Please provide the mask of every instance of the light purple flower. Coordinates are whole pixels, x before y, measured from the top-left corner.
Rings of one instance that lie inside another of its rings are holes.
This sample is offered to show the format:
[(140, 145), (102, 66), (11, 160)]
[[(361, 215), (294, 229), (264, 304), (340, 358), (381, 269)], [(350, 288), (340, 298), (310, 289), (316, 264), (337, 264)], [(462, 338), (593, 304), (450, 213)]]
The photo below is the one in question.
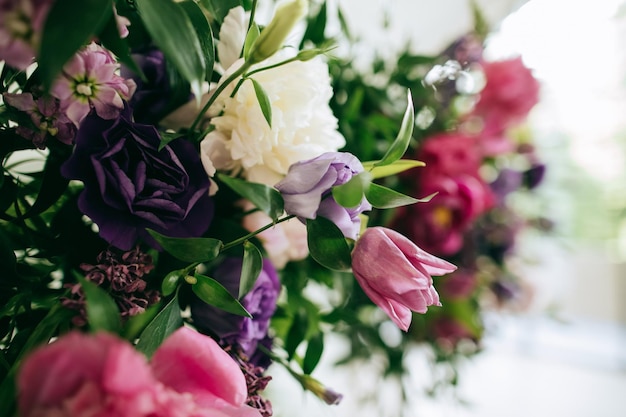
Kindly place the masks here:
[(53, 0), (0, 0), (0, 60), (4, 60), (8, 65), (23, 70), (31, 64), (39, 45), (43, 25)]
[(64, 66), (63, 73), (57, 80), (51, 89), (51, 93), (61, 100), (61, 106), (69, 118), (78, 126), (91, 110), (93, 108), (98, 116), (107, 120), (115, 119), (124, 107), (123, 100), (128, 100), (134, 92), (136, 86), (133, 80), (123, 78), (118, 75), (119, 65), (108, 51), (95, 43), (91, 43), (77, 53), (71, 61)]
[(4, 101), (12, 107), (28, 114), (33, 124), (32, 127), (21, 125), (16, 128), (16, 132), (21, 136), (32, 141), (34, 145), (41, 149), (45, 148), (46, 140), (48, 136), (54, 137), (63, 143), (69, 145), (72, 143), (77, 131), (76, 127), (67, 117), (64, 112), (60, 112), (60, 104), (58, 100), (49, 96), (40, 97), (36, 101), (30, 93), (17, 94), (5, 93), (3, 96)]
[(319, 215), (333, 221), (346, 237), (357, 240), (360, 229), (360, 214), (365, 211), (371, 210), (372, 206), (364, 197), (356, 207), (350, 208), (344, 208), (335, 201), (331, 193), (331, 187), (347, 183), (355, 175), (363, 171), (363, 167), (360, 161), (352, 154), (339, 152), (327, 152), (313, 159), (292, 164), (285, 178), (274, 186), (281, 192), (284, 201), (286, 213), (297, 216), (301, 219), (314, 219)]
[[(280, 283), (275, 269), (269, 261), (264, 260), (262, 270), (253, 288), (242, 300), (242, 304), (251, 314), (252, 318), (235, 315), (209, 305), (196, 298), (191, 305), (192, 318), (196, 327), (201, 330), (216, 335), (226, 343), (239, 346), (248, 357), (254, 356), (258, 344), (266, 339), (268, 334), (269, 322), (276, 308), (276, 304), (280, 289)], [(239, 288), (242, 263), (242, 258), (227, 258), (213, 271), (212, 276), (222, 284), (233, 296), (237, 296)]]

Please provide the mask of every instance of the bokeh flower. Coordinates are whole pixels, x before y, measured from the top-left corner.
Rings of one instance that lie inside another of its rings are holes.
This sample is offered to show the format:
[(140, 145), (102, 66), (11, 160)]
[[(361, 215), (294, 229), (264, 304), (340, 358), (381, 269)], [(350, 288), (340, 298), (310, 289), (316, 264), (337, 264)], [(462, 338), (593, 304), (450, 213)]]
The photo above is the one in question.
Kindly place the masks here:
[(4, 60), (8, 65), (22, 70), (27, 68), (32, 63), (39, 45), (44, 23), (53, 1), (49, 0), (0, 0), (0, 60)]
[[(275, 311), (280, 288), (277, 272), (269, 261), (264, 260), (262, 270), (254, 286), (246, 296), (241, 300), (242, 304), (252, 316), (252, 318), (245, 317), (232, 314), (207, 304), (197, 298), (192, 301), (191, 309), (194, 325), (200, 330), (218, 336), (224, 343), (241, 348), (244, 354), (249, 358), (255, 354), (258, 343), (262, 341), (268, 336), (269, 322)], [(212, 273), (212, 277), (221, 283), (235, 298), (238, 294), (242, 265), (242, 258), (226, 258)]]
[(360, 214), (373, 208), (364, 197), (356, 207), (348, 208), (340, 206), (335, 200), (331, 193), (331, 187), (347, 183), (355, 175), (364, 171), (360, 161), (353, 154), (342, 152), (329, 152), (312, 159), (298, 162), (292, 165), (284, 179), (275, 185), (280, 192), (284, 200), (285, 213), (295, 215), (302, 219), (314, 219), (319, 215), (332, 221), (343, 233), (347, 238), (357, 239), (361, 227)]
[(457, 268), (448, 262), (432, 255), (421, 249), (404, 236), (393, 230), (381, 227), (367, 228), (356, 243), (352, 256), (352, 270), (357, 281), (367, 296), (387, 314), (401, 330), (408, 331), (412, 317), (412, 311), (424, 313), (430, 305), (440, 305), (438, 293), (433, 286), (432, 275), (442, 275), (453, 271)]
[(154, 126), (134, 123), (129, 108), (127, 107), (116, 119), (106, 120), (94, 114), (86, 118), (78, 131), (74, 153), (62, 167), (61, 171), (66, 178), (82, 180), (84, 188), (79, 198), (79, 209), (98, 225), (101, 237), (121, 250), (130, 250), (140, 238), (154, 246), (155, 242), (144, 229), (150, 228), (169, 236), (182, 237), (198, 237), (207, 230), (213, 215), (213, 203), (208, 194), (209, 181), (196, 150), (191, 142), (181, 139), (170, 142), (160, 150), (161, 137)]
[(156, 351), (150, 363), (127, 342), (107, 333), (89, 335), (73, 332), (61, 337), (51, 344), (40, 347), (28, 356), (21, 367), (17, 380), (20, 417), (56, 416), (61, 417), (116, 416), (121, 417), (260, 417), (258, 411), (244, 404), (247, 394), (245, 379), (235, 361), (210, 338), (184, 327), (171, 334)]
[[(336, 151), (345, 145), (345, 139), (337, 130), (338, 122), (328, 104), (333, 94), (327, 65), (318, 57), (304, 62), (296, 61), (257, 73), (252, 76), (263, 88), (269, 99), (272, 110), (271, 128), (263, 115), (252, 82), (245, 81), (232, 98), (234, 85), (227, 87), (210, 111), (216, 113), (215, 109), (223, 110), (221, 114), (210, 119), (214, 129), (201, 141), (201, 155), (207, 173), (212, 177), (216, 170), (230, 171), (234, 174), (241, 174), (249, 181), (272, 185), (281, 180), (292, 164), (318, 156), (325, 152)], [(282, 50), (269, 59), (263, 62), (262, 66), (271, 66), (294, 56), (288, 50)], [(239, 60), (229, 68), (222, 78), (222, 82), (244, 62)]]
[(61, 100), (61, 106), (69, 118), (78, 126), (91, 110), (93, 108), (100, 118), (109, 120), (117, 117), (124, 107), (123, 100), (128, 100), (132, 95), (136, 87), (134, 81), (117, 75), (120, 65), (107, 50), (92, 42), (81, 50), (64, 66), (62, 74), (55, 82), (50, 93)]

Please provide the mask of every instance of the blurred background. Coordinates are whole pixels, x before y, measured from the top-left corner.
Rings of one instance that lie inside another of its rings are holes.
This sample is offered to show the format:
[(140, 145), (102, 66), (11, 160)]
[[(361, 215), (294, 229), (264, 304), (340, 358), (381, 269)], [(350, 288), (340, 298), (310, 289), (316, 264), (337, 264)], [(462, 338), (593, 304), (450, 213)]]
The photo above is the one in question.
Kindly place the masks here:
[[(530, 283), (532, 297), (523, 312), (500, 312), (486, 318), (488, 326), (483, 352), (460, 364), (459, 386), (432, 398), (424, 393), (432, 370), (418, 349), (409, 353), (415, 364), (412, 371), (408, 416), (477, 416), (486, 417), (517, 416), (620, 417), (626, 415), (626, 281), (626, 4), (621, 0), (483, 0), (477, 2), (492, 29), (486, 43), (485, 55), (494, 60), (519, 55), (541, 83), (541, 100), (529, 117), (529, 128), (539, 152), (547, 166), (546, 180), (539, 189), (539, 200), (517, 202), (520, 210), (540, 211), (556, 222), (553, 232), (548, 236), (530, 231), (524, 235), (517, 250), (517, 272)], [(393, 59), (394, 53), (408, 44), (415, 53), (436, 53), (473, 27), (470, 0), (337, 0), (353, 30), (362, 40), (357, 58), (367, 66), (375, 55)], [(329, 341), (316, 376), (345, 396), (341, 405), (328, 407), (281, 379), (281, 369), (274, 369), (276, 381), (272, 386), (275, 415), (323, 416), (398, 416), (398, 387), (381, 381), (364, 366), (335, 367), (333, 362), (349, 349), (339, 341)], [(381, 405), (365, 408), (357, 392), (370, 390), (375, 385)]]

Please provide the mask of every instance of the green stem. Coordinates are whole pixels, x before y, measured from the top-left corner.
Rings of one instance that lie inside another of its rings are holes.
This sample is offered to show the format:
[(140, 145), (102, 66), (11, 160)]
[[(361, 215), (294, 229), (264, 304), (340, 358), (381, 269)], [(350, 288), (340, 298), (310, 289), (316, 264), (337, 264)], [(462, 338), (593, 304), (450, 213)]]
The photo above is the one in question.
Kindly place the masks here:
[(244, 242), (264, 231), (278, 224), (296, 217), (295, 215), (290, 215), (277, 220), (277, 221), (270, 223), (263, 227), (240, 238), (239, 238), (224, 245), (221, 250), (223, 252)]
[(252, 26), (252, 25), (254, 22), (257, 6), (257, 4), (258, 0), (253, 0), (250, 13), (250, 17), (249, 21), (248, 30), (249, 31)]

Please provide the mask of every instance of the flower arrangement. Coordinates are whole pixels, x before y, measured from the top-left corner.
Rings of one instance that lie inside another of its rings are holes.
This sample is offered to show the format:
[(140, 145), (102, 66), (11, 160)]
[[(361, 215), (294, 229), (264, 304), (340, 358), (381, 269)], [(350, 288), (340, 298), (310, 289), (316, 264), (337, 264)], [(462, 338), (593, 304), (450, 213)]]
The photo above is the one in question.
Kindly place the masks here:
[[(476, 287), (487, 287), (500, 297), (508, 287), (497, 277), (479, 278), (485, 252), (497, 252), (490, 271), (504, 271), (504, 254), (511, 246), (506, 195), (524, 185), (531, 188), (539, 182), (543, 169), (528, 143), (516, 145), (507, 133), (524, 119), (538, 98), (538, 84), (519, 60), (490, 63), (481, 59), (479, 46), (465, 39), (445, 53), (451, 61), (439, 66), (436, 58), (404, 56), (389, 78), (388, 89), (377, 89), (358, 77), (344, 75), (350, 64), (331, 55), (331, 40), (325, 37), (326, 5), (310, 9), (307, 0), (287, 0), (279, 4), (267, 26), (256, 23), (257, 1), (219, 0), (0, 0), (0, 156), (3, 170), (0, 193), (0, 416), (84, 416), (88, 415), (179, 416), (271, 416), (273, 407), (263, 393), (271, 378), (266, 371), (271, 362), (286, 367), (297, 383), (331, 405), (342, 397), (311, 376), (324, 350), (324, 335), (328, 330), (345, 335), (353, 342), (354, 359), (373, 348), (391, 354), (411, 343), (427, 341), (447, 355), (455, 352), (461, 338), (479, 342), (481, 330)], [(487, 81), (483, 89), (465, 93), (449, 84), (467, 75), (471, 65), (479, 66)], [(403, 344), (393, 347), (375, 336), (382, 321), (391, 321), (404, 332)], [(332, 302), (324, 308), (306, 293), (310, 286), (322, 287)], [(514, 154), (527, 160), (523, 171), (502, 168), (502, 162)], [(285, 42), (295, 26), (307, 27), (297, 48)], [(476, 99), (469, 111), (455, 112), (452, 104), (469, 97)], [(498, 174), (489, 184), (482, 172), (487, 164)], [(417, 79), (405, 77), (416, 67), (430, 69)], [(401, 97), (393, 94), (393, 85), (403, 87)], [(438, 283), (432, 277), (454, 273)]]

